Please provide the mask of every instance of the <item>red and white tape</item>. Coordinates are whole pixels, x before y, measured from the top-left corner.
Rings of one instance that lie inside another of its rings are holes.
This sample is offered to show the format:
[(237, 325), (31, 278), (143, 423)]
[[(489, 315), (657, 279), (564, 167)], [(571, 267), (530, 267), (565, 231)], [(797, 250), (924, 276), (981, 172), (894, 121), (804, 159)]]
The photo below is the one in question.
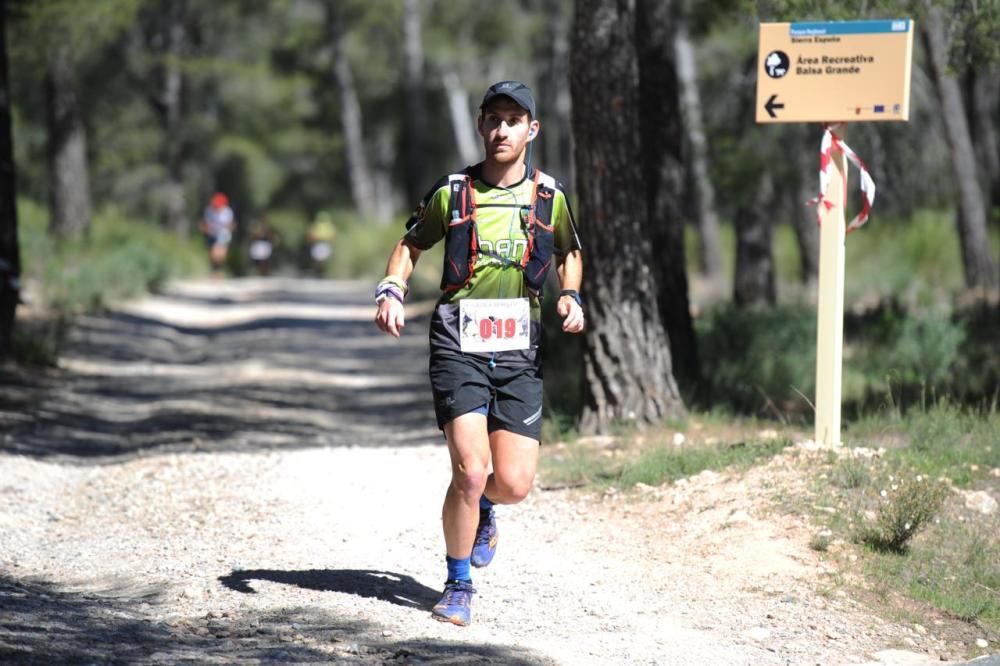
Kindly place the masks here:
[[(866, 223), (874, 200), (876, 186), (866, 166), (853, 150), (838, 136), (833, 131), (837, 125), (825, 125), (820, 150), (820, 192), (818, 197), (808, 201), (810, 205), (823, 205), (828, 211), (834, 204), (826, 196), (830, 178), (830, 172), (833, 167), (832, 160), (832, 151), (835, 147), (845, 154), (852, 164), (856, 166), (860, 173), (860, 187), (863, 197), (862, 209), (851, 221), (847, 226), (846, 233), (850, 233)], [(819, 222), (819, 209), (816, 216)]]

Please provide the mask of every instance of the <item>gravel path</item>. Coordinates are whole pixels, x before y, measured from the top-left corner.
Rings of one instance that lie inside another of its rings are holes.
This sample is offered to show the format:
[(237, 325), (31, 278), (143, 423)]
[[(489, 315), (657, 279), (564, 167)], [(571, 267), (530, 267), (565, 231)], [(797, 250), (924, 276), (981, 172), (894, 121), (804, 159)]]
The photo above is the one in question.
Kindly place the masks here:
[(538, 490), (524, 504), (500, 509), (500, 550), (490, 569), (475, 572), (474, 625), (463, 629), (429, 619), (444, 572), (439, 507), (448, 478), (447, 454), (431, 414), (426, 376), (426, 322), (415, 315), (400, 342), (376, 334), (367, 285), (272, 279), (177, 284), (168, 292), (77, 323), (59, 370), (33, 375), (9, 371), (0, 391), (0, 662), (177, 663), (330, 662), (334, 663), (663, 664), (787, 664), (940, 663), (956, 650), (931, 636), (873, 618), (847, 596), (827, 593), (834, 573), (807, 548), (808, 526), (762, 516), (755, 499), (793, 460), (782, 458), (739, 479), (708, 472), (678, 485), (625, 496)]

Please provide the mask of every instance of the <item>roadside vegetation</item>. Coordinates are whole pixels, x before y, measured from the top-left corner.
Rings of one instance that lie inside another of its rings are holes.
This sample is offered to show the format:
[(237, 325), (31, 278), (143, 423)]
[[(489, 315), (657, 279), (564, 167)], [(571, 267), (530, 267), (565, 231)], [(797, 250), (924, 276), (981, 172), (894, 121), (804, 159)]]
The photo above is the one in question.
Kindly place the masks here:
[(836, 587), (865, 602), (874, 613), (928, 626), (949, 619), (969, 628), (957, 632), (1000, 641), (1000, 516), (995, 499), (1000, 488), (1000, 413), (995, 403), (979, 408), (958, 405), (943, 399), (931, 403), (883, 408), (847, 425), (842, 448), (805, 456), (791, 444), (811, 438), (811, 432), (771, 420), (720, 413), (692, 413), (686, 421), (640, 432), (623, 429), (610, 437), (584, 437), (549, 426), (544, 434), (552, 438), (543, 451), (540, 479), (542, 489), (619, 490), (640, 498), (659, 497), (638, 491), (666, 485), (709, 469), (736, 476), (785, 452), (805, 484), (774, 481), (762, 508), (780, 521), (783, 515), (805, 517), (812, 529), (802, 542), (837, 569)]
[(568, 438), (558, 439), (560, 433), (547, 425), (542, 437), (552, 444), (553, 449), (543, 451), (542, 474), (545, 487), (583, 487), (628, 489), (636, 485), (655, 486), (671, 482), (709, 470), (733, 469), (741, 470), (763, 463), (792, 444), (792, 436), (769, 429), (757, 419), (726, 418), (724, 422), (716, 416), (707, 414), (692, 416), (695, 434), (685, 435), (689, 428), (689, 422), (666, 425), (661, 429), (641, 433), (624, 427), (612, 436), (581, 438), (570, 432)]
[(925, 602), (949, 616), (970, 622), (988, 632), (993, 640), (1000, 638), (1000, 520), (995, 497), (1000, 484), (1000, 413), (995, 402), (982, 408), (962, 407), (943, 399), (934, 403), (916, 405), (907, 411), (893, 406), (851, 425), (845, 434), (845, 447), (814, 472), (811, 502), (801, 505), (819, 529), (811, 547), (829, 553), (843, 564), (851, 553), (861, 558), (868, 591), (876, 598), (890, 599), (898, 593)]
[[(995, 336), (1000, 327), (995, 299), (962, 292), (960, 251), (946, 214), (922, 210), (911, 219), (876, 222), (848, 238), (843, 391), (844, 446), (800, 468), (806, 488), (776, 488), (771, 509), (805, 516), (814, 528), (807, 545), (847, 573), (839, 579), (876, 612), (905, 615), (919, 623), (929, 617), (953, 618), (967, 624), (974, 634), (1000, 640), (1000, 514), (995, 503), (1000, 491), (1000, 358)], [(775, 236), (775, 255), (782, 303), (775, 308), (740, 309), (728, 304), (704, 304), (695, 321), (703, 376), (699, 385), (684, 387), (691, 411), (687, 420), (640, 432), (623, 429), (609, 437), (580, 437), (567, 416), (578, 408), (579, 369), (572, 364), (572, 340), (552, 351), (546, 375), (550, 416), (543, 435), (551, 445), (543, 449), (542, 487), (620, 490), (667, 484), (707, 469), (734, 472), (765, 463), (793, 443), (812, 438), (815, 357), (815, 312), (808, 290), (796, 285), (798, 260), (793, 235), (782, 227)]]
[(27, 302), (19, 310), (14, 342), (16, 360), (29, 365), (50, 365), (55, 362), (65, 333), (72, 318), (84, 313), (97, 311), (116, 300), (133, 297), (155, 289), (171, 278), (206, 273), (203, 247), (193, 240), (184, 241), (152, 224), (126, 217), (119, 209), (108, 207), (98, 212), (88, 233), (82, 237), (59, 240), (48, 233), (48, 212), (30, 200), (19, 200), (18, 207), (20, 221), (19, 232), (25, 288), (22, 298)]
[[(48, 211), (28, 198), (18, 201), (20, 243), (26, 288), (15, 334), (15, 358), (26, 365), (52, 365), (56, 361), (63, 338), (74, 316), (99, 311), (115, 301), (154, 291), (170, 279), (208, 275), (207, 251), (197, 231), (185, 240), (148, 221), (130, 218), (121, 210), (110, 206), (96, 212), (90, 232), (81, 237), (59, 240), (48, 232)], [(305, 256), (305, 238), (310, 220), (289, 211), (277, 211), (268, 219), (277, 236), (273, 266), (274, 274), (296, 275), (375, 281), (383, 274), (389, 250), (403, 233), (402, 222), (384, 225), (367, 225), (355, 211), (337, 211), (333, 214), (337, 229), (333, 258), (320, 276), (309, 271)], [(441, 257), (440, 248), (433, 248), (419, 264), (411, 282), (413, 298), (432, 298), (436, 293)], [(247, 219), (236, 235), (227, 260), (228, 275), (236, 276), (254, 274), (248, 257)]]

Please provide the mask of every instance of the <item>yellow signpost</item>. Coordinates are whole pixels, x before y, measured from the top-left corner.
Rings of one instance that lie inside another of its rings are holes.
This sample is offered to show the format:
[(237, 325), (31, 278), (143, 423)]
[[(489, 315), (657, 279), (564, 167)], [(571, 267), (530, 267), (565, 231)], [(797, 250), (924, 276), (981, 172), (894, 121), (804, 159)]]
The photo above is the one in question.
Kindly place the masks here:
[(860, 121), (906, 121), (909, 117), (910, 77), (914, 23), (908, 19), (892, 20), (807, 23), (766, 23), (760, 25), (756, 118), (757, 123)]
[[(910, 19), (863, 21), (781, 23), (760, 24), (756, 121), (760, 123), (794, 122), (907, 121), (909, 116), (913, 23)], [(829, 150), (825, 191), (820, 193), (818, 214), (821, 227), (817, 319), (817, 336), (815, 441), (822, 445), (840, 445), (842, 368), (847, 179), (847, 156), (835, 140)]]

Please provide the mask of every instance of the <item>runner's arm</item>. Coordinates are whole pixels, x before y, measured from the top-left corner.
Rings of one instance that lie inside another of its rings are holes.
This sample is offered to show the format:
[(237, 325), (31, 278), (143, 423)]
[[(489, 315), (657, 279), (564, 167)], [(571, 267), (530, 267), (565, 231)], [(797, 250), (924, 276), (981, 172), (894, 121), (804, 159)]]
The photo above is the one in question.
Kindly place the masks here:
[(407, 283), (419, 258), (422, 252), (407, 241), (405, 235), (395, 245), (387, 263), (386, 272), (386, 276), (394, 276)]
[[(579, 292), (582, 283), (583, 269), (582, 254), (579, 249), (575, 249), (560, 257), (557, 266), (557, 272), (562, 290), (573, 290)], [(564, 332), (579, 333), (584, 329), (584, 314), (582, 308), (573, 297), (568, 295), (560, 297), (557, 306), (557, 312), (564, 320), (562, 328)]]
[[(407, 283), (419, 258), (421, 251), (412, 246), (404, 237), (398, 241), (389, 258), (386, 269), (386, 277), (392, 277)], [(375, 318), (375, 322), (379, 329), (398, 338), (405, 325), (404, 307), (402, 303), (394, 298), (390, 297), (379, 302)]]

